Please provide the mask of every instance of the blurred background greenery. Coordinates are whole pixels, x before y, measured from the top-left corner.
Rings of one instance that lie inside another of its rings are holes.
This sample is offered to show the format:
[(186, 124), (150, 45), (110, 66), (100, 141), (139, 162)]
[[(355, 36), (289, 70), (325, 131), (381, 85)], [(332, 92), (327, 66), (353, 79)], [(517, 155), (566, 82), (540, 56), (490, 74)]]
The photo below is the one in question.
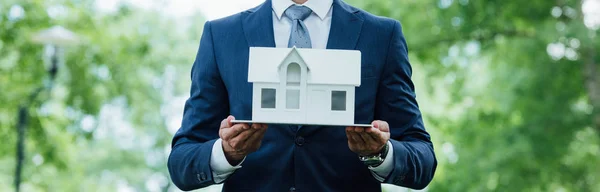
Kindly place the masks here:
[[(440, 163), (433, 182), (424, 191), (600, 191), (600, 0), (357, 0), (346, 0), (351, 4), (375, 14), (394, 18), (401, 21), (408, 44), (418, 99)], [(102, 9), (102, 0), (2, 0), (0, 4), (0, 144), (0, 191), (12, 191), (16, 162), (18, 109), (32, 91), (48, 82), (47, 64), (47, 48), (31, 41), (33, 34), (58, 24), (76, 33), (82, 41), (77, 45), (65, 48), (55, 83), (49, 92), (44, 92), (28, 106), (29, 116), (26, 134), (21, 191), (179, 191), (171, 184), (166, 167), (171, 137), (180, 124), (183, 104), (190, 86), (189, 72), (196, 53), (203, 24), (214, 11), (207, 0), (203, 1), (204, 8), (182, 17), (172, 16), (179, 8), (167, 9), (171, 1), (153, 1), (151, 8), (141, 6), (149, 1), (129, 0), (118, 1), (109, 11)], [(223, 1), (254, 6), (262, 1)], [(407, 191), (401, 188), (384, 184), (385, 191)], [(219, 191), (219, 185), (198, 191)]]

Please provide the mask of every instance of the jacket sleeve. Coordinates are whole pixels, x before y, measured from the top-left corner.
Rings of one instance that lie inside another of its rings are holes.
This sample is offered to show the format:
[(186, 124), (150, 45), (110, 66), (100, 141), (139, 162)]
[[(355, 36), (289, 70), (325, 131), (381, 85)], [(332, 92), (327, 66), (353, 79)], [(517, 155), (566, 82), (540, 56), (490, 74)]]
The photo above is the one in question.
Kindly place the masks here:
[(387, 54), (386, 65), (382, 71), (375, 112), (375, 118), (382, 120), (387, 121), (390, 127), (391, 135), (391, 141), (394, 152), (393, 161), (394, 166), (392, 171), (383, 182), (395, 185), (415, 189), (421, 189), (426, 187), (431, 181), (433, 177), (437, 166), (437, 162), (430, 137), (429, 133), (425, 130), (420, 110), (416, 100), (416, 95), (414, 89), (414, 85), (411, 79), (412, 72), (412, 68), (408, 58), (408, 53), (406, 41), (403, 34), (401, 25), (398, 21), (394, 21), (394, 25)]
[(192, 67), (190, 95), (185, 104), (183, 113), (183, 117), (180, 129), (176, 132), (172, 141), (172, 148), (168, 160), (168, 167), (171, 179), (178, 188), (185, 191), (197, 189), (209, 186), (215, 183), (212, 177), (212, 171), (210, 165), (210, 161), (213, 144), (219, 138), (218, 133), (219, 126), (221, 121), (226, 118), (229, 112), (229, 107), (227, 93), (224, 85), (219, 73), (214, 54), (213, 42), (210, 22), (206, 22), (204, 26), (203, 32), (195, 61)]

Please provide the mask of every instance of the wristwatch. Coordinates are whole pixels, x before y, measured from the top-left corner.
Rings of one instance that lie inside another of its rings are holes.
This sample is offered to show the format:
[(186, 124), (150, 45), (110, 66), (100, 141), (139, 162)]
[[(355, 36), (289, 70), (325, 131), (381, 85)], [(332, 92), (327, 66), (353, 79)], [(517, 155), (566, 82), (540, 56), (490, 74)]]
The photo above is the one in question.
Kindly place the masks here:
[(371, 168), (376, 167), (382, 164), (386, 157), (388, 152), (389, 147), (389, 143), (386, 142), (381, 152), (377, 154), (369, 156), (363, 156), (359, 155), (359, 160), (363, 162), (366, 165)]

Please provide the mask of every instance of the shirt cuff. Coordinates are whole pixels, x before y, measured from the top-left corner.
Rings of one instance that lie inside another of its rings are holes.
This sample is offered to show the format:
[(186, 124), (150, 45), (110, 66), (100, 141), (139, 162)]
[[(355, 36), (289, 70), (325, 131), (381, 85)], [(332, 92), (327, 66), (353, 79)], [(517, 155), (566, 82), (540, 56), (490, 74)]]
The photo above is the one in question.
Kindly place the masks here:
[(393, 169), (393, 162), (394, 160), (393, 155), (394, 150), (392, 144), (389, 140), (388, 143), (388, 151), (387, 155), (384, 160), (379, 166), (375, 167), (369, 167), (369, 170), (370, 168), (372, 174), (378, 181), (383, 182)]
[(212, 149), (212, 152), (210, 160), (210, 166), (212, 170), (213, 179), (216, 184), (217, 182), (217, 184), (222, 182), (237, 169), (241, 168), (241, 164), (245, 161), (245, 156), (244, 158), (238, 165), (234, 166), (230, 165), (225, 156), (222, 145), (222, 141), (219, 137), (215, 142)]

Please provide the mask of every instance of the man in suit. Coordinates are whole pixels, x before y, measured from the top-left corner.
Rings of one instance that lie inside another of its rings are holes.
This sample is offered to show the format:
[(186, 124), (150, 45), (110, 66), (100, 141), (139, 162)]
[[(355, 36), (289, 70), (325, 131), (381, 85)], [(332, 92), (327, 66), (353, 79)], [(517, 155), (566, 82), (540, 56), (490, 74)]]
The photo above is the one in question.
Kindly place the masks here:
[[(340, 0), (267, 0), (262, 4), (249, 10), (227, 17), (205, 23), (200, 45), (191, 73), (192, 84), (189, 98), (186, 102), (181, 127), (174, 136), (168, 166), (172, 181), (182, 190), (192, 190), (224, 182), (223, 191), (380, 191), (382, 182), (415, 189), (421, 189), (427, 186), (433, 178), (437, 163), (430, 137), (424, 126), (411, 79), (412, 71), (408, 58), (406, 42), (399, 22), (392, 19), (376, 16), (351, 6)], [(252, 85), (247, 82), (249, 47), (293, 47), (305, 48), (361, 50), (361, 86), (356, 88), (355, 103), (355, 123), (372, 124), (371, 128), (352, 127), (298, 126), (253, 124), (232, 124), (233, 119), (251, 119)]]

